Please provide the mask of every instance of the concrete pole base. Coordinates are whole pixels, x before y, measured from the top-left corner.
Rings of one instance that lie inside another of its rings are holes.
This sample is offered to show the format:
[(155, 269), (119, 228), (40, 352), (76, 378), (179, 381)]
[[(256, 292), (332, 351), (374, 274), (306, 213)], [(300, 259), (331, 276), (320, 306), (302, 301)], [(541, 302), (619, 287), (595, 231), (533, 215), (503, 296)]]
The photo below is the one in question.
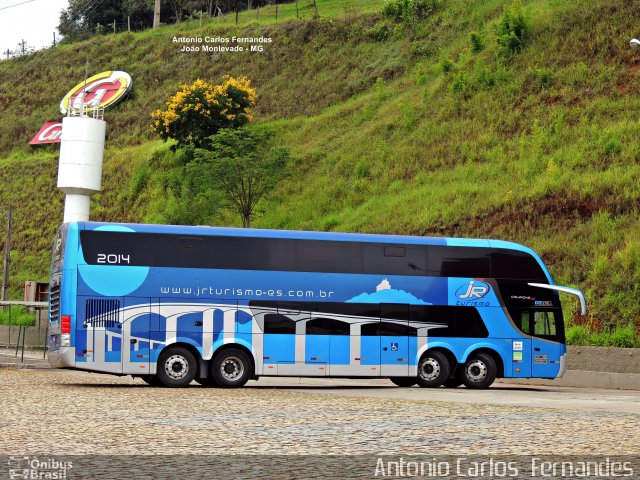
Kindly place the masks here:
[(90, 203), (90, 196), (86, 195), (68, 194), (65, 196), (64, 223), (79, 221), (89, 221)]

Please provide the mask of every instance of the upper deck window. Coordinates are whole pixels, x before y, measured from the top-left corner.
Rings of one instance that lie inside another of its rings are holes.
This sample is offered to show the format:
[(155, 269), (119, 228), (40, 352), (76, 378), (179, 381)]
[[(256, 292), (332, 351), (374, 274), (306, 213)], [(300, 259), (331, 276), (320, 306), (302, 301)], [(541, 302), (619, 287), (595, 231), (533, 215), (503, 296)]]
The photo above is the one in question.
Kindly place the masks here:
[(85, 260), (90, 264), (99, 264), (100, 255), (120, 255), (127, 259), (126, 265), (165, 266), (163, 267), (285, 271), (358, 274), (483, 278), (512, 279), (547, 282), (546, 276), (535, 258), (527, 253), (513, 250), (478, 247), (456, 247), (440, 245), (408, 245), (362, 242), (329, 241), (300, 239), (227, 236), (190, 236), (186, 235), (85, 230), (79, 233)]

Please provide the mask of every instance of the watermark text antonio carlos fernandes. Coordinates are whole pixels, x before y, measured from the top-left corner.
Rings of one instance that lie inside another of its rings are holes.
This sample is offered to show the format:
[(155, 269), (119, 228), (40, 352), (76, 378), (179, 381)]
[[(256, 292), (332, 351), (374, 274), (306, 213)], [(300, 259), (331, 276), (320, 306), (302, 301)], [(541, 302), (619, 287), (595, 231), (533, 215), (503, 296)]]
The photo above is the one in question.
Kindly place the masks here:
[(229, 37), (211, 36), (196, 36), (192, 37), (174, 36), (171, 42), (180, 46), (180, 52), (232, 52), (255, 51), (262, 51), (266, 45), (273, 43), (272, 37), (239, 37), (233, 36)]

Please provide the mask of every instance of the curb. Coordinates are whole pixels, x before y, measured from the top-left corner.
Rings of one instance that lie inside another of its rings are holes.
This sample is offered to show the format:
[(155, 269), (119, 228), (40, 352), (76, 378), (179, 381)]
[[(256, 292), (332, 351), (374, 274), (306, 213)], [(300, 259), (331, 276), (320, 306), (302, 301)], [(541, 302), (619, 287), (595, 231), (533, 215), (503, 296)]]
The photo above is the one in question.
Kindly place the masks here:
[(578, 370), (567, 370), (564, 377), (552, 380), (536, 379), (499, 379), (498, 382), (505, 384), (535, 385), (565, 387), (596, 388), (626, 390), (640, 390), (640, 374), (622, 373), (613, 373), (596, 371)]

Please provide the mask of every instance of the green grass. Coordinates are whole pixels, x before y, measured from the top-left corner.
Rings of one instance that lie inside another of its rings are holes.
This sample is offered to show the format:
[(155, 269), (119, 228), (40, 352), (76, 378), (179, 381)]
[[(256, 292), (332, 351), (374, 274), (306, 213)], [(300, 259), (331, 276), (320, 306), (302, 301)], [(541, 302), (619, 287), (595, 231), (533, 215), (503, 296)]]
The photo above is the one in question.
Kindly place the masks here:
[(28, 312), (27, 308), (18, 306), (11, 306), (10, 311), (6, 308), (0, 309), (0, 325), (9, 325), (9, 321), (12, 326), (35, 326), (35, 316)]
[[(194, 21), (136, 34), (111, 35), (41, 53), (47, 64), (29, 76), (31, 82), (0, 98), (0, 177), (0, 203), (17, 206), (12, 292), (17, 293), (23, 279), (46, 278), (49, 245), (60, 217), (62, 195), (55, 190), (56, 149), (31, 150), (23, 145), (44, 119), (55, 118), (56, 105), (63, 93), (83, 76), (85, 52), (92, 52), (92, 71), (120, 67), (134, 76), (134, 96), (107, 114), (109, 129), (105, 159), (104, 190), (92, 200), (92, 219), (159, 222), (186, 219), (192, 223), (240, 226), (240, 219), (229, 210), (215, 213), (186, 203), (181, 162), (149, 130), (149, 114), (182, 84), (199, 77), (217, 81), (225, 74), (249, 76), (259, 92), (256, 121), (271, 126), (277, 143), (289, 147), (294, 155), (290, 176), (278, 186), (253, 223), (255, 227), (499, 238), (528, 244), (542, 255), (557, 283), (582, 288), (587, 294), (591, 314), (585, 326), (571, 326), (567, 333), (571, 343), (637, 345), (640, 326), (640, 250), (638, 210), (640, 203), (640, 119), (632, 113), (640, 110), (638, 56), (618, 41), (633, 30), (636, 13), (632, 4), (613, 5), (604, 0), (569, 2), (534, 0), (523, 3), (530, 31), (524, 50), (507, 61), (498, 60), (495, 27), (508, 0), (492, 0), (471, 4), (462, 0), (443, 1), (432, 17), (418, 22), (400, 23), (381, 17), (381, 2), (319, 0), (320, 19), (314, 21), (306, 8), (303, 21), (292, 18), (293, 3), (281, 6), (278, 22), (263, 8), (257, 21), (244, 11), (238, 27), (218, 20)], [(175, 53), (172, 36), (212, 34), (274, 37), (274, 45), (263, 55), (226, 56), (215, 62)], [(7, 85), (1, 73), (20, 69), (22, 60), (0, 62), (0, 88)], [(578, 305), (571, 297), (564, 298), (566, 323), (571, 324)], [(46, 81), (50, 78), (69, 78), (69, 85)], [(28, 97), (38, 84), (39, 99)]]
[(621, 327), (620, 326), (609, 332), (601, 332), (595, 331), (585, 326), (571, 325), (567, 327), (566, 338), (567, 344), (574, 345), (589, 345), (607, 347), (640, 348), (640, 337), (635, 333), (634, 325), (629, 325)]

